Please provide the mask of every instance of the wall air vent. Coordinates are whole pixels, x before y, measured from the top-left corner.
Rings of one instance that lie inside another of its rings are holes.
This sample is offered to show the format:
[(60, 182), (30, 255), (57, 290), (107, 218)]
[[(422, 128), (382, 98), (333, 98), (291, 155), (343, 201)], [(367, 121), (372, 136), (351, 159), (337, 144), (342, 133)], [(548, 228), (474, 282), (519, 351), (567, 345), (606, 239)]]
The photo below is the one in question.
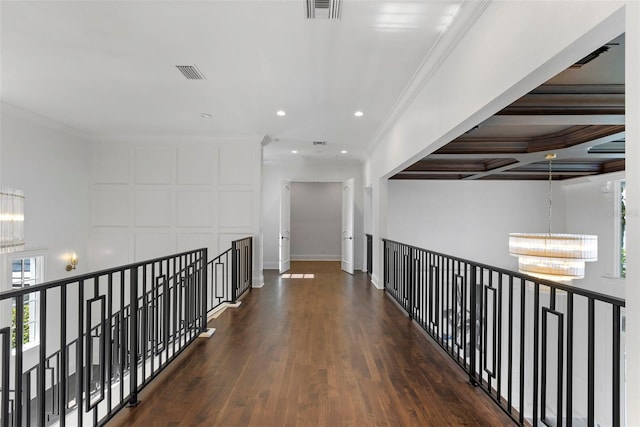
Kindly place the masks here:
[(341, 17), (341, 0), (305, 0), (306, 19), (322, 19), (339, 20)]
[(191, 80), (204, 80), (205, 78), (198, 68), (194, 65), (176, 65), (176, 68), (183, 74), (186, 79)]
[(602, 54), (608, 51), (610, 47), (606, 45), (599, 48), (583, 58), (575, 63), (576, 64), (571, 65), (570, 68), (579, 68), (583, 66), (597, 58)]
[(327, 142), (325, 141), (313, 141), (313, 145), (316, 146), (323, 146), (327, 145)]

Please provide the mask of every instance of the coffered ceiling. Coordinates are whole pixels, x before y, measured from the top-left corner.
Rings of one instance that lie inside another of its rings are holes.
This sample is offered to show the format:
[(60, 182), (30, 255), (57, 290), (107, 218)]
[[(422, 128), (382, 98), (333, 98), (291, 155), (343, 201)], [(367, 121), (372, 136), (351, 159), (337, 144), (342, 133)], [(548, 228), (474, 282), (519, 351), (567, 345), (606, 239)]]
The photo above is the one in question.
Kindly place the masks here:
[(546, 153), (555, 153), (557, 157), (553, 162), (553, 179), (559, 180), (625, 170), (625, 139), (624, 124), (625, 104), (624, 71), (624, 36), (620, 36), (596, 52), (529, 93), (428, 156), (395, 175), (392, 179), (447, 179), (535, 180), (548, 179), (548, 163), (545, 159)]

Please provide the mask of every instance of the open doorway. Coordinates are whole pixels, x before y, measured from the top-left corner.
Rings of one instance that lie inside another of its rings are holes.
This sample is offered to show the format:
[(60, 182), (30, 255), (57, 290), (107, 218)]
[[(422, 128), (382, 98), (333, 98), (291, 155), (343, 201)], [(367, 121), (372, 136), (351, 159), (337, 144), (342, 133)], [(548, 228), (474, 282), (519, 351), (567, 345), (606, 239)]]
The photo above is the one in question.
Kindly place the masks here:
[(332, 261), (341, 261), (341, 269), (353, 275), (354, 264), (353, 260), (354, 210), (354, 179), (342, 182), (332, 182), (284, 181), (281, 188), (279, 268), (281, 274), (289, 269), (291, 260)]
[(342, 185), (337, 182), (291, 182), (291, 242), (291, 260), (330, 261), (340, 261), (341, 257), (342, 195)]

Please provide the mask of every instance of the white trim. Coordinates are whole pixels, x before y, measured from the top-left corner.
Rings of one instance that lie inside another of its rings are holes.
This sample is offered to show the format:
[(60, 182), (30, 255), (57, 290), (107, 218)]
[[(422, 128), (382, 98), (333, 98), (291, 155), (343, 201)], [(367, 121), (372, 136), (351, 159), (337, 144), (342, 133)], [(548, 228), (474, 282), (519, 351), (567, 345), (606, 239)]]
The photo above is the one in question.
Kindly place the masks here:
[(380, 282), (378, 277), (374, 274), (372, 274), (370, 279), (372, 284), (378, 289), (383, 289), (383, 286), (380, 285)]
[(267, 261), (263, 262), (263, 270), (278, 270), (279, 266), (278, 267), (278, 262), (272, 262)]
[(341, 255), (291, 255), (291, 261), (341, 261)]
[(464, 2), (460, 15), (454, 20), (453, 25), (440, 35), (425, 56), (415, 72), (396, 100), (364, 150), (370, 153), (377, 147), (397, 122), (427, 83), (433, 76), (473, 25), (484, 12), (490, 3), (490, 0), (480, 0), (473, 2)]

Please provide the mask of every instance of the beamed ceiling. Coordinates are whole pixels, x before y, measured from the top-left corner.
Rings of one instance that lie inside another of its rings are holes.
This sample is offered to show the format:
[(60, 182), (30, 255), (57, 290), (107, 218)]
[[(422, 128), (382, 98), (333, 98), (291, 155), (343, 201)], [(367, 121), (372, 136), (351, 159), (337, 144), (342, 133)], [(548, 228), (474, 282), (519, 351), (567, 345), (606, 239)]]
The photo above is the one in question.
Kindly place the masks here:
[(546, 154), (555, 153), (557, 157), (553, 162), (553, 179), (560, 180), (625, 170), (625, 131), (624, 34), (532, 91), (436, 151), (395, 175), (391, 179), (472, 180), (548, 180), (548, 163), (545, 159)]

